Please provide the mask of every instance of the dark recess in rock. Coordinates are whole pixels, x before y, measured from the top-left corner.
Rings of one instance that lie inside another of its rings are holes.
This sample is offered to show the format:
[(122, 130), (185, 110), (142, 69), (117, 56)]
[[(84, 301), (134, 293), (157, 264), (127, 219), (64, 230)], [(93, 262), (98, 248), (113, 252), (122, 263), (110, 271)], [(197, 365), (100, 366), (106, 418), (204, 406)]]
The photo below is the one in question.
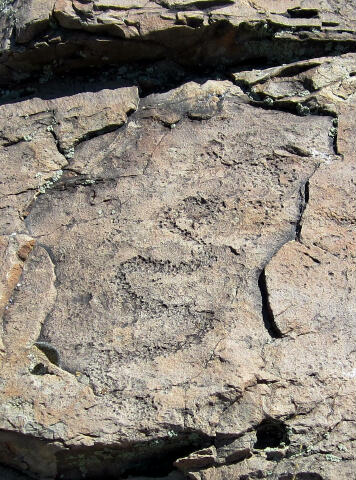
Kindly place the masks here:
[(32, 374), (37, 375), (44, 375), (48, 373), (48, 369), (43, 363), (39, 363), (34, 366), (34, 367), (31, 371)]
[(280, 475), (278, 480), (324, 480), (324, 477), (317, 473), (311, 472), (299, 472), (301, 473), (293, 474), (289, 473)]
[(173, 462), (178, 458), (186, 456), (192, 452), (211, 445), (212, 439), (206, 435), (195, 432), (176, 433), (174, 438), (168, 437), (125, 446), (97, 446), (85, 448), (73, 448), (69, 450), (58, 452), (57, 457), (59, 467), (58, 478), (65, 480), (80, 480), (84, 469), (86, 473), (85, 478), (89, 480), (110, 480), (125, 479), (131, 476), (142, 476), (150, 478), (165, 477), (172, 471)]
[(296, 240), (300, 241), (300, 237), (302, 228), (302, 220), (303, 214), (309, 201), (309, 181), (306, 181), (305, 185), (304, 183), (304, 188), (301, 188), (300, 193), (301, 200), (299, 210), (300, 208), (300, 213), (299, 218), (296, 225)]
[(262, 314), (264, 325), (269, 334), (273, 338), (282, 338), (283, 336), (276, 323), (274, 317), (274, 315), (269, 302), (269, 296), (267, 287), (266, 283), (265, 270), (263, 269), (258, 279), (258, 286), (261, 294), (262, 306)]
[(41, 341), (37, 341), (39, 342), (35, 342), (35, 346), (43, 352), (51, 363), (58, 366), (60, 362), (60, 358), (59, 354), (57, 350), (54, 346), (49, 343)]
[(288, 9), (289, 16), (292, 18), (306, 18), (304, 19), (318, 18), (318, 11), (317, 9), (307, 8), (295, 8), (291, 9)]
[(289, 438), (286, 426), (282, 421), (273, 419), (266, 419), (259, 424), (256, 428), (256, 436), (257, 440), (253, 447), (257, 449), (275, 448), (289, 444)]

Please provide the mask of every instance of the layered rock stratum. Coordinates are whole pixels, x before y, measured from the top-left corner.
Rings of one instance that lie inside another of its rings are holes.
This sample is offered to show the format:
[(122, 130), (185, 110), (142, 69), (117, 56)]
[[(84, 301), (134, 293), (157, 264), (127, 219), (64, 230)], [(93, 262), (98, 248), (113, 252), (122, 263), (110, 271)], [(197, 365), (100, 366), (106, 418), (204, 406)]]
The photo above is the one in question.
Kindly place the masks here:
[(356, 478), (355, 445), (355, 165), (356, 7), (347, 0), (147, 0), (0, 0), (0, 174), (0, 313), (0, 478), (8, 480), (52, 480), (165, 478), (171, 480), (343, 480)]

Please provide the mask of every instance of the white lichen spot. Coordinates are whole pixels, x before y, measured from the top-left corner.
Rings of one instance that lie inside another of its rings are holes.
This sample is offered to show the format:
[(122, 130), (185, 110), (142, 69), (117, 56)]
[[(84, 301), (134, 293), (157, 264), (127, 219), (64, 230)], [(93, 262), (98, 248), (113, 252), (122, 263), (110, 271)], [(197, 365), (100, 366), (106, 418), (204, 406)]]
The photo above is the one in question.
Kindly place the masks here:
[(139, 124), (138, 123), (134, 121), (130, 121), (127, 126), (129, 128), (141, 128)]
[(32, 134), (27, 134), (23, 136), (23, 140), (27, 142), (30, 142), (34, 137), (34, 135)]
[(63, 174), (63, 170), (60, 169), (60, 170), (55, 171), (52, 177), (44, 182), (43, 184), (38, 187), (37, 194), (43, 194), (45, 193), (47, 189), (51, 188), (61, 177)]
[(306, 97), (310, 95), (310, 91), (308, 90), (304, 90), (300, 92), (299, 95), (299, 96)]
[(55, 171), (53, 176), (52, 177), (52, 183), (53, 183), (59, 180), (63, 174), (63, 170), (62, 169), (58, 169), (60, 170)]
[(74, 147), (72, 147), (68, 148), (68, 149), (64, 151), (64, 155), (67, 160), (73, 159), (75, 151), (74, 152)]
[(341, 458), (336, 456), (332, 454), (326, 454), (325, 457), (326, 460), (332, 462), (338, 463), (342, 461), (342, 459)]
[(319, 161), (322, 160), (326, 163), (331, 163), (332, 159), (333, 161), (333, 156), (324, 152), (321, 152), (315, 149), (312, 149), (311, 151), (312, 157), (317, 158)]
[(344, 451), (345, 452), (349, 450), (345, 447), (346, 446), (342, 444), (338, 444), (337, 448), (341, 451)]

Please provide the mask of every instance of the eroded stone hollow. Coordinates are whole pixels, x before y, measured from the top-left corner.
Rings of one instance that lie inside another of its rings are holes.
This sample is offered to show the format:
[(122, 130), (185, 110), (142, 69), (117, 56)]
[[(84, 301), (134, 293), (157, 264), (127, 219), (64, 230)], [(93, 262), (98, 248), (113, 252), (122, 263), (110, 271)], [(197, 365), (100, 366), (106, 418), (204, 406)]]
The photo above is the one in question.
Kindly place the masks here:
[(355, 276), (354, 145), (351, 133), (355, 127), (355, 11), (348, 2), (324, 3), (209, 1), (110, 1), (0, 1), (1, 58), (0, 145), (1, 180), (0, 185), (0, 315), (0, 474), (7, 480), (55, 480), (164, 478), (168, 480), (297, 479), (347, 480), (354, 475), (355, 306), (353, 301)]
[(280, 446), (284, 446), (289, 444), (289, 437), (286, 426), (283, 422), (268, 419), (262, 421), (258, 426), (256, 430), (256, 436), (257, 440), (254, 446), (256, 449), (275, 448)]

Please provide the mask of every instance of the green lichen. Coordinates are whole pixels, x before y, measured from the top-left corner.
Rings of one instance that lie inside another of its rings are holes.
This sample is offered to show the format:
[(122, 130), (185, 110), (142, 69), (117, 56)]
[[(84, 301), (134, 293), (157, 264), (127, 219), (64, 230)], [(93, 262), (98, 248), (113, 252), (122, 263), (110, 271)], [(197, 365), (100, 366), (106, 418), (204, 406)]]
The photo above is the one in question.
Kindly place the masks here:
[(337, 135), (337, 128), (335, 127), (331, 127), (328, 134), (330, 136), (328, 137), (335, 138)]
[(269, 106), (273, 106), (274, 102), (274, 100), (270, 97), (267, 96), (263, 101), (265, 105)]
[(306, 115), (310, 114), (310, 110), (308, 106), (304, 105), (301, 103), (297, 103), (296, 108), (297, 113), (302, 116), (306, 116)]

